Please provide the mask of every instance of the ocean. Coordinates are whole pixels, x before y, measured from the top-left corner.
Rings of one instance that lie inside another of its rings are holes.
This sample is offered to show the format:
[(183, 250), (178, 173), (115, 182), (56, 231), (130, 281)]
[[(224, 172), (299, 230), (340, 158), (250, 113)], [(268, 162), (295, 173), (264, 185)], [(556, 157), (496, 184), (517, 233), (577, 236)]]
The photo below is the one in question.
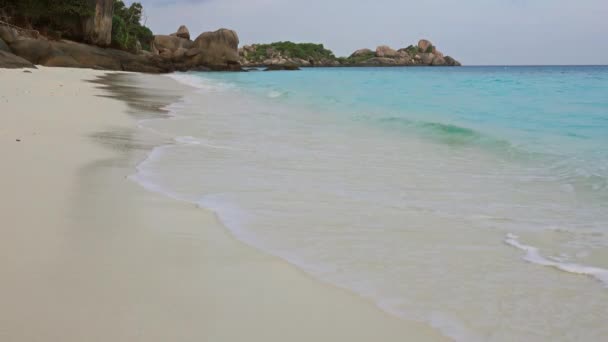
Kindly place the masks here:
[(131, 178), (151, 190), (213, 210), (229, 231), (243, 242), (285, 260), (323, 282), (344, 288), (370, 300), (390, 314), (430, 324), (452, 339), (466, 341), (598, 341), (608, 337), (608, 129), (608, 66), (494, 67), (429, 68), (313, 68), (295, 72), (179, 73), (170, 76), (195, 88), (169, 107), (171, 118), (140, 120), (140, 126), (173, 141), (153, 150)]

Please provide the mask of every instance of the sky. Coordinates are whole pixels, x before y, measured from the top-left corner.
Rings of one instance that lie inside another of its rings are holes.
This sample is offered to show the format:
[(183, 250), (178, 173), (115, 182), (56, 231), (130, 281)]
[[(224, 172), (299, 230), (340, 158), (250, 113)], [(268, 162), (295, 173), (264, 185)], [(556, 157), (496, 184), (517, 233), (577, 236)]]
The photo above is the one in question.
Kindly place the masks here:
[(420, 38), (429, 39), (445, 54), (453, 57), (467, 65), (608, 64), (608, 0), (376, 0), (372, 1), (352, 0), (139, 0), (144, 6), (147, 25), (157, 34), (171, 34), (182, 24), (188, 27), (194, 39), (200, 33), (221, 28), (232, 28), (238, 33), (241, 44), (264, 43), (284, 41), (323, 43), (338, 56), (347, 56), (357, 49), (388, 45), (396, 49), (417, 43)]

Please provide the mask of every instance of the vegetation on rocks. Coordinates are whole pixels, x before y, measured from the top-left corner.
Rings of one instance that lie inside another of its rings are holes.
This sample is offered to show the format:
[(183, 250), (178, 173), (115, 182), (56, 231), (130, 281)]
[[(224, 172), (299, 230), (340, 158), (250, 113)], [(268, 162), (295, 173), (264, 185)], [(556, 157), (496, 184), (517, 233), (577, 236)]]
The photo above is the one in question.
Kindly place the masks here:
[(136, 50), (137, 41), (139, 41), (143, 50), (150, 51), (151, 46), (154, 36), (151, 30), (142, 24), (143, 7), (140, 3), (136, 2), (127, 7), (122, 0), (114, 0), (114, 14), (112, 20), (112, 45), (117, 48), (132, 51)]
[(410, 45), (404, 50), (410, 55), (414, 55), (419, 52), (420, 52), (418, 47), (416, 46)]
[(343, 61), (343, 64), (356, 64), (364, 62), (370, 59), (375, 57), (375, 52), (370, 50), (371, 51), (367, 51), (364, 53), (358, 54), (356, 55), (354, 54), (347, 58)]
[(255, 62), (262, 62), (267, 59), (272, 58), (274, 54), (279, 54), (286, 58), (296, 58), (306, 60), (324, 60), (322, 59), (333, 60), (336, 58), (332, 51), (325, 48), (323, 44), (303, 43), (295, 43), (288, 41), (284, 42), (277, 42), (269, 44), (256, 44), (255, 49), (252, 53), (248, 55), (248, 59)]

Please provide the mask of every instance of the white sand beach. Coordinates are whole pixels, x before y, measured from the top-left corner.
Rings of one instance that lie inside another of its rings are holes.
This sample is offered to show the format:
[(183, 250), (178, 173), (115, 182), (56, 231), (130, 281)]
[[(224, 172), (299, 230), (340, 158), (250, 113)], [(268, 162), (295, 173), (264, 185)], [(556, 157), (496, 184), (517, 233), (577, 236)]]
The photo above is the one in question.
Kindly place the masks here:
[[(319, 282), (279, 259), (264, 254), (238, 241), (219, 223), (211, 212), (149, 192), (127, 177), (135, 172), (135, 167), (158, 141), (143, 138), (137, 131), (135, 110), (122, 101), (102, 96), (108, 93), (89, 81), (105, 73), (92, 70), (40, 68), (27, 73), (21, 70), (0, 70), (0, 335), (2, 341), (340, 341), (405, 341), (442, 340), (443, 336), (425, 324), (398, 319), (383, 312), (371, 303), (348, 292)], [(170, 78), (163, 76), (146, 76), (148, 80), (155, 79), (159, 89), (176, 87)]]

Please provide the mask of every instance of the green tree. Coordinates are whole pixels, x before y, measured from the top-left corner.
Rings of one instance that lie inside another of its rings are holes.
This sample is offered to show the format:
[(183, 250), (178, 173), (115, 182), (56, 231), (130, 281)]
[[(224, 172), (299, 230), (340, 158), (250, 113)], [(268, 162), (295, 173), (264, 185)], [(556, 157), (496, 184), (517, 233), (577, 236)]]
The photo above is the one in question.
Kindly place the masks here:
[(93, 8), (87, 0), (0, 0), (0, 9), (6, 17), (12, 18), (14, 20), (21, 20), (28, 24), (35, 25), (41, 22), (49, 22), (55, 24), (60, 25), (63, 20), (84, 17), (93, 14)]
[(143, 7), (140, 3), (136, 2), (127, 7), (122, 0), (114, 0), (114, 10), (112, 36), (112, 44), (118, 48), (128, 50), (134, 50), (138, 40), (144, 50), (150, 50), (151, 43), (153, 39), (153, 34), (150, 29), (141, 24), (143, 13)]

